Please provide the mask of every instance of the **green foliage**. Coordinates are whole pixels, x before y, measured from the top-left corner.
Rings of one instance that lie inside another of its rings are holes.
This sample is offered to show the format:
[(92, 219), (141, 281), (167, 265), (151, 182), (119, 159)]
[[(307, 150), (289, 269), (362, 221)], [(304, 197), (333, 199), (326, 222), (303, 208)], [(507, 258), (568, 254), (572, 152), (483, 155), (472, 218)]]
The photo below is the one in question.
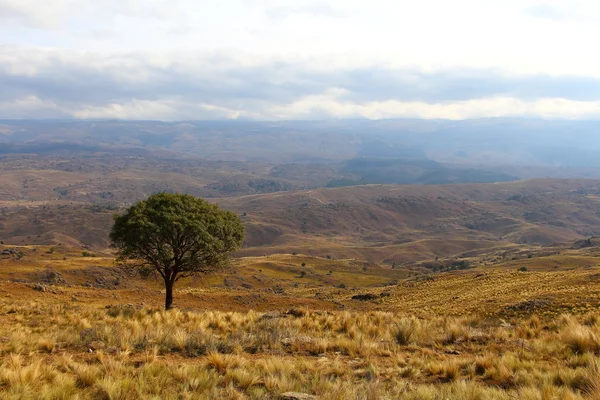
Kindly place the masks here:
[(145, 269), (151, 268), (164, 279), (167, 292), (166, 308), (170, 308), (169, 295), (175, 282), (184, 277), (199, 273), (207, 273), (222, 267), (227, 260), (229, 253), (241, 247), (244, 237), (244, 228), (239, 217), (235, 213), (222, 210), (216, 205), (211, 204), (204, 200), (190, 195), (180, 194), (158, 193), (130, 207), (124, 214), (115, 216), (115, 222), (110, 234), (111, 245), (118, 250), (120, 260), (136, 260), (135, 266)]
[(524, 266), (522, 268), (521, 266), (518, 270), (518, 271), (523, 272), (527, 272), (528, 270), (528, 268)]

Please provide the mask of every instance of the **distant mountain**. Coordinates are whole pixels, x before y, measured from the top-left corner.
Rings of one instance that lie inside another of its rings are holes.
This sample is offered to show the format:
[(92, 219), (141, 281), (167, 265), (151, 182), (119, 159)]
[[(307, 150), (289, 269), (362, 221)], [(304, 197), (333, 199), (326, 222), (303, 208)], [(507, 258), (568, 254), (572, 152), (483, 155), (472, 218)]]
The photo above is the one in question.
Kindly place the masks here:
[(581, 168), (600, 166), (600, 122), (499, 118), (458, 121), (428, 120), (376, 120), (292, 121), (268, 122), (244, 121), (161, 122), (155, 121), (80, 121), (0, 120), (0, 153), (42, 152), (46, 149), (76, 151), (116, 151), (142, 149), (147, 152), (168, 152), (211, 160), (280, 163), (316, 163), (342, 161), (360, 157), (432, 160), (451, 164), (530, 166)]

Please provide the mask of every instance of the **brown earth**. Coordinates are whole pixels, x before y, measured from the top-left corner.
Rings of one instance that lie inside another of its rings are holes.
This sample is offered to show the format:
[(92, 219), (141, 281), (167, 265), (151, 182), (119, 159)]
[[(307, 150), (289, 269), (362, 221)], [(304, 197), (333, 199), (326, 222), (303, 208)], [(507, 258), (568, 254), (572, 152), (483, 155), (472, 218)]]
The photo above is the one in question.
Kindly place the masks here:
[[(515, 246), (544, 245), (581, 239), (599, 234), (600, 180), (553, 180), (547, 179), (494, 184), (468, 184), (423, 186), (373, 185), (274, 193), (210, 200), (239, 214), (247, 228), (247, 241), (239, 256), (258, 256), (281, 253), (302, 253), (314, 256), (360, 259), (375, 263), (404, 264), (444, 257), (461, 257), (464, 253), (487, 252), (491, 249), (508, 249)], [(122, 207), (112, 202), (92, 204), (84, 201), (5, 201), (0, 203), (0, 240), (15, 245), (33, 244), (87, 246), (100, 251), (108, 246), (108, 232), (112, 223), (112, 215)]]

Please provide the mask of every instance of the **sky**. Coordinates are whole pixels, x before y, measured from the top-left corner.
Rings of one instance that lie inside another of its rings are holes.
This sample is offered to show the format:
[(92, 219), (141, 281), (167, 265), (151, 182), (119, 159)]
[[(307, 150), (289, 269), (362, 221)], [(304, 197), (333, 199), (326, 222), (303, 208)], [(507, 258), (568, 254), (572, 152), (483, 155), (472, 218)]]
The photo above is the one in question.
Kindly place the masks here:
[(148, 0), (0, 0), (0, 118), (107, 118), (167, 120), (242, 119), (278, 120), (282, 119), (393, 118), (460, 119), (513, 116), (571, 119), (600, 119), (600, 53), (596, 50), (600, 33), (600, 1), (594, 0)]

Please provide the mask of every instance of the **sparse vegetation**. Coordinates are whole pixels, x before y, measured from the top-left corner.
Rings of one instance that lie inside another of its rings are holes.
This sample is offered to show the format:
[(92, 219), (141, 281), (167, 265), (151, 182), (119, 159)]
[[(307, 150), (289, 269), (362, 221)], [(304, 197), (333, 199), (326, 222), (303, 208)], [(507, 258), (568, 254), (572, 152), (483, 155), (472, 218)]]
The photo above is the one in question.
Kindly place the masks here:
[(598, 393), (598, 363), (595, 355), (599, 349), (600, 326), (588, 324), (590, 316), (577, 317), (566, 315), (554, 320), (535, 319), (518, 323), (536, 331), (536, 335), (523, 337), (519, 330), (493, 321), (474, 318), (453, 318), (430, 316), (423, 319), (387, 312), (340, 312), (306, 311), (266, 318), (262, 313), (160, 311), (146, 308), (101, 308), (77, 305), (48, 305), (41, 302), (1, 300), (0, 305), (2, 346), (0, 350), (0, 382), (6, 398), (93, 398), (101, 393), (108, 398), (269, 398), (291, 390), (336, 399), (362, 398), (366, 396), (403, 399), (441, 398), (452, 399), (484, 398), (507, 399), (569, 398), (585, 399)]
[[(28, 160), (14, 159), (0, 173), (3, 184), (2, 213), (0, 259), (0, 397), (10, 399), (276, 399), (285, 392), (300, 392), (326, 399), (600, 399), (600, 327), (599, 240), (591, 236), (599, 224), (600, 185), (596, 181), (544, 180), (495, 184), (399, 187), (386, 185), (317, 189), (340, 176), (330, 166), (200, 163), (189, 159), (179, 162), (133, 157), (82, 160), (32, 157)], [(141, 219), (148, 231), (125, 228), (129, 245), (154, 244), (162, 263), (147, 263), (142, 278), (131, 267), (144, 256), (139, 252), (121, 251), (131, 261), (115, 265), (107, 240), (113, 211), (128, 214), (147, 193), (182, 192), (218, 197), (219, 205), (242, 217), (249, 233), (246, 245), (230, 263), (238, 268), (200, 277), (188, 273), (213, 270), (212, 258), (203, 258), (201, 267), (169, 274), (178, 284), (170, 289), (154, 279), (188, 242), (171, 241), (171, 233), (147, 240), (168, 226), (187, 238), (207, 238), (188, 226), (179, 204), (162, 204), (153, 210), (164, 220)], [(171, 289), (181, 309), (162, 310), (163, 300), (168, 309)], [(255, 194), (293, 188), (294, 192), (259, 195)], [(242, 194), (253, 196), (222, 198)]]

